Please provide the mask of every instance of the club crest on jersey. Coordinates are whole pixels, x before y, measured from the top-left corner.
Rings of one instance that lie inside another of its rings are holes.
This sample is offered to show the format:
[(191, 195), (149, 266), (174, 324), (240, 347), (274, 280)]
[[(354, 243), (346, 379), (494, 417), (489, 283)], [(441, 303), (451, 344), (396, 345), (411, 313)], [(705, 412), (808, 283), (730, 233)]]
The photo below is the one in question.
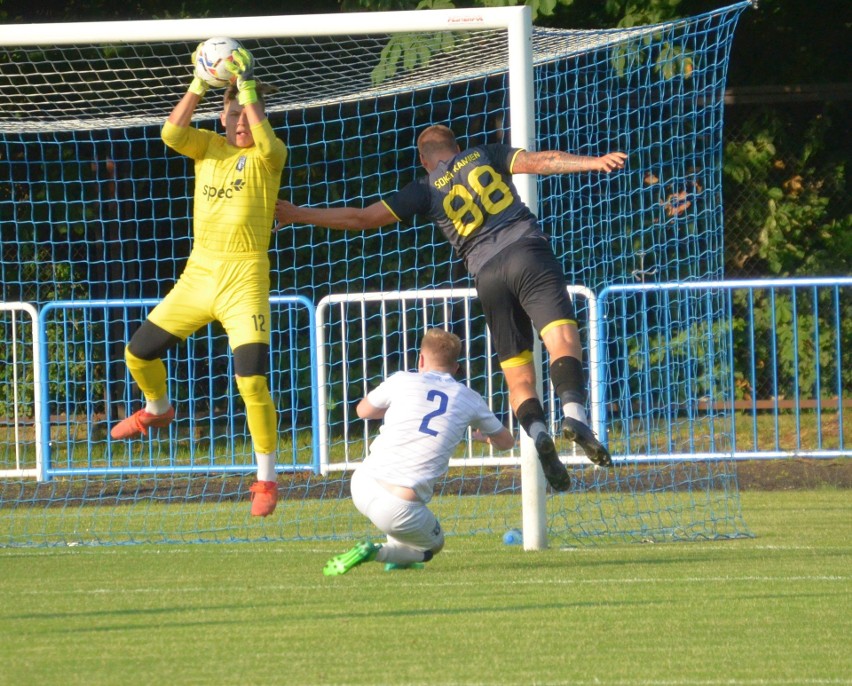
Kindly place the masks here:
[(241, 155), (243, 156), (240, 156), (237, 162), (236, 169), (237, 171), (242, 172), (246, 164), (247, 158), (245, 155)]

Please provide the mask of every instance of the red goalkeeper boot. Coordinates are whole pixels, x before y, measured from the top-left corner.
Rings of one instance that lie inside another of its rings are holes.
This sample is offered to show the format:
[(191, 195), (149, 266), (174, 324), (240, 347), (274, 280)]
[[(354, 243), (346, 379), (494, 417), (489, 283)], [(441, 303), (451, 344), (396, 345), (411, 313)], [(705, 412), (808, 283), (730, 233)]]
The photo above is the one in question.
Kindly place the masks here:
[(265, 517), (273, 513), (277, 505), (278, 493), (278, 486), (277, 482), (271, 481), (257, 481), (251, 485), (250, 489), (251, 495), (251, 515), (256, 516)]
[(148, 436), (148, 428), (163, 428), (168, 426), (175, 418), (175, 410), (171, 406), (165, 413), (158, 415), (151, 414), (144, 409), (142, 409), (124, 419), (114, 426), (111, 431), (111, 437), (116, 440), (131, 438), (139, 435)]

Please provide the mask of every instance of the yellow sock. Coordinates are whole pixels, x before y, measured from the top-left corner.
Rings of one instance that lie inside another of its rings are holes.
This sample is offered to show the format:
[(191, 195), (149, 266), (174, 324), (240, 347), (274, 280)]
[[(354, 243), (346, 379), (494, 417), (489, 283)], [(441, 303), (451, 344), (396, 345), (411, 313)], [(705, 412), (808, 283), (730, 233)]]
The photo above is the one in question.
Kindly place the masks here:
[[(156, 401), (167, 398), (166, 370), (162, 360), (144, 360), (135, 356), (125, 347), (125, 358), (127, 367), (147, 401)], [(164, 410), (155, 414), (163, 414)], [(166, 404), (168, 410), (168, 400)]]
[(251, 435), (255, 452), (262, 454), (274, 454), (277, 449), (277, 416), (265, 376), (258, 375), (246, 377), (236, 376), (236, 383), (245, 405), (248, 428)]

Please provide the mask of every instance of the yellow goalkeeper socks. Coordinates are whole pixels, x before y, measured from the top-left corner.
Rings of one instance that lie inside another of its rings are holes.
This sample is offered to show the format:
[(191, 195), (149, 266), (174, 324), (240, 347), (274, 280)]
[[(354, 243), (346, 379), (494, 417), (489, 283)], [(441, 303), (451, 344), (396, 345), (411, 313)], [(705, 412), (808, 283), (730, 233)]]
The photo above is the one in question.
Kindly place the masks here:
[(165, 402), (165, 408), (158, 412), (153, 412), (149, 409), (152, 414), (161, 414), (168, 410), (169, 402), (167, 397), (166, 370), (162, 360), (158, 359), (152, 360), (144, 360), (135, 356), (129, 349), (125, 347), (125, 359), (127, 367), (136, 383), (148, 402), (159, 408)]
[(277, 449), (277, 419), (274, 405), (269, 391), (266, 377), (261, 375), (253, 376), (236, 376), (236, 383), (246, 408), (246, 418), (256, 454), (274, 454)]

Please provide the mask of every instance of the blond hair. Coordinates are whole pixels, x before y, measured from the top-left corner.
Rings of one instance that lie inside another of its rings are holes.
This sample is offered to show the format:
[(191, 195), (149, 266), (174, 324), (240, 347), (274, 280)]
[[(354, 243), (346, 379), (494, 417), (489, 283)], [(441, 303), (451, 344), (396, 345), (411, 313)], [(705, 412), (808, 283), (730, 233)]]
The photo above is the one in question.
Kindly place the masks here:
[(435, 328), (429, 330), (425, 333), (421, 342), (421, 351), (434, 365), (443, 369), (455, 371), (461, 351), (461, 342), (457, 335), (445, 330)]

